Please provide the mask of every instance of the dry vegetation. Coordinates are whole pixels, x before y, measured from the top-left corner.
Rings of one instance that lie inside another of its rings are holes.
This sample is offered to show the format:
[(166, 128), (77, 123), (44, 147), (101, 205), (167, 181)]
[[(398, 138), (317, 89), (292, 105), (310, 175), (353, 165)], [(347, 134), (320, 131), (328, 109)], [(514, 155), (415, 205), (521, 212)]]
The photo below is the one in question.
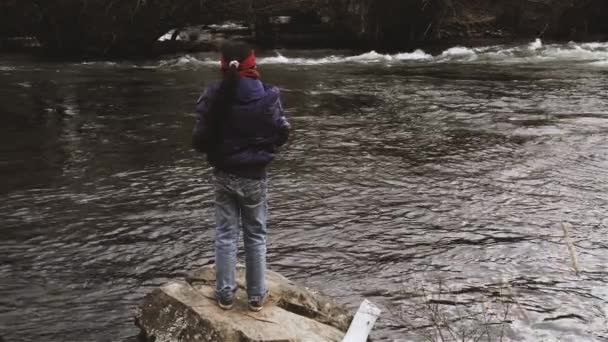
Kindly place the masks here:
[(492, 0), (153, 0), (0, 0), (0, 36), (32, 34), (48, 49), (67, 54), (86, 52), (101, 54), (144, 52), (150, 49), (157, 39), (169, 30), (190, 25), (216, 23), (226, 20), (239, 20), (257, 24), (267, 22), (268, 16), (304, 14), (309, 18), (324, 17), (331, 25), (330, 31), (340, 32), (343, 38), (357, 44), (362, 48), (395, 49), (418, 47), (422, 42), (483, 37), (499, 38), (548, 36), (576, 39), (594, 34), (608, 35), (608, 26), (603, 15), (608, 9), (608, 2), (604, 0), (549, 0), (542, 2), (527, 0), (508, 1)]

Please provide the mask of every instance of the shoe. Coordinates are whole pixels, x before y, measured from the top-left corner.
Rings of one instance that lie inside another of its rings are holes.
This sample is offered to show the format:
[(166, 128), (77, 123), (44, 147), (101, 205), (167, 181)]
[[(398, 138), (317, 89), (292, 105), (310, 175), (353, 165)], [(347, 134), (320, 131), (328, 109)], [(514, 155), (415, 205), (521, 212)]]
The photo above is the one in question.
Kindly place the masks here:
[(225, 310), (229, 310), (233, 308), (234, 304), (234, 299), (228, 299), (218, 298), (217, 301), (219, 307)]
[(249, 298), (248, 303), (249, 309), (252, 311), (257, 312), (261, 311), (266, 300), (268, 296), (268, 292), (263, 296), (253, 296)]

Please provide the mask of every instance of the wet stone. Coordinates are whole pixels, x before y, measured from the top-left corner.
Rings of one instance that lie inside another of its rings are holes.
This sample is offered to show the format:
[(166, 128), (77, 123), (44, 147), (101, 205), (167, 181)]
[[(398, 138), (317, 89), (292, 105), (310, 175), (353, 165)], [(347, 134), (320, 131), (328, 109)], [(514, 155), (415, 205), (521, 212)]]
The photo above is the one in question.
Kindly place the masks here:
[(172, 281), (147, 295), (136, 317), (136, 323), (141, 330), (140, 340), (147, 342), (159, 342), (178, 341), (182, 342), (215, 341), (341, 341), (353, 316), (342, 306), (337, 304), (327, 297), (290, 281), (276, 272), (268, 271), (266, 277), (270, 295), (262, 311), (256, 313), (248, 310), (245, 286), (245, 271), (243, 266), (237, 266), (237, 282), (239, 289), (236, 294), (235, 308), (225, 311), (218, 307), (214, 298), (215, 269), (211, 264), (193, 272), (184, 281), (178, 280)]

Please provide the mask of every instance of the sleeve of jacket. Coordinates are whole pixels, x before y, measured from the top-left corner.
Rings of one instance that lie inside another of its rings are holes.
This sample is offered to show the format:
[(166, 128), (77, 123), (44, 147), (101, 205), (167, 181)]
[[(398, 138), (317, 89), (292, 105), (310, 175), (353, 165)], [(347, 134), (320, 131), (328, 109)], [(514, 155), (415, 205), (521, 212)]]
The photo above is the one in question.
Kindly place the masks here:
[(209, 117), (211, 91), (209, 87), (199, 98), (197, 101), (196, 110), (196, 120), (192, 135), (192, 145), (195, 150), (204, 153), (209, 151), (210, 134)]
[(288, 141), (290, 130), (290, 125), (285, 115), (280, 98), (280, 96), (277, 96), (277, 99), (273, 105), (273, 114), (277, 131), (277, 138), (274, 144), (279, 147), (283, 145)]

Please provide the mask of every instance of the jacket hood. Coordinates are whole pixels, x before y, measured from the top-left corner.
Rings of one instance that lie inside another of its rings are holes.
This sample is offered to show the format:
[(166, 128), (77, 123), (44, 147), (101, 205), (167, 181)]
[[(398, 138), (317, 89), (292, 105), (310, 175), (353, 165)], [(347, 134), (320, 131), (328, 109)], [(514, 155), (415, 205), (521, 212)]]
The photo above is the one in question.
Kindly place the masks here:
[(266, 90), (263, 84), (260, 80), (246, 77), (241, 77), (239, 81), (237, 88), (237, 100), (242, 103), (246, 103), (258, 100), (264, 98), (266, 95)]

